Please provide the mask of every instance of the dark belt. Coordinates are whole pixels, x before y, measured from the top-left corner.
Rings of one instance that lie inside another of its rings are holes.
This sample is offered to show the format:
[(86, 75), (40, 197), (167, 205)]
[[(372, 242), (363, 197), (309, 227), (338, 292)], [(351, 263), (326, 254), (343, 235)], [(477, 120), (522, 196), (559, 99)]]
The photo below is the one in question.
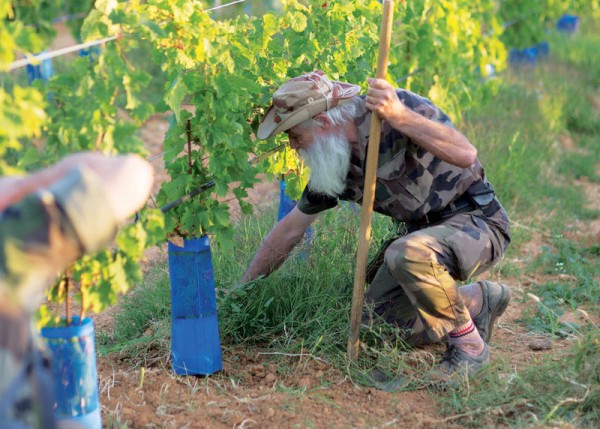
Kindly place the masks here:
[(486, 217), (489, 217), (498, 211), (500, 207), (498, 200), (494, 197), (491, 202), (483, 206), (481, 206), (475, 202), (471, 196), (465, 193), (463, 195), (448, 204), (447, 206), (440, 210), (427, 213), (420, 219), (416, 221), (407, 223), (409, 230), (413, 231), (421, 228), (427, 225), (435, 224), (458, 213), (473, 211), (479, 209), (481, 209)]

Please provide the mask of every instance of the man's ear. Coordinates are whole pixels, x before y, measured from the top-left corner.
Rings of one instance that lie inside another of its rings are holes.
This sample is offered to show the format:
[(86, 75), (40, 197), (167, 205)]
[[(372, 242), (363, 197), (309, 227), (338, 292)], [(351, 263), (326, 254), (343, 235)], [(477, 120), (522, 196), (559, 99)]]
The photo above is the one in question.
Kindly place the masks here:
[(318, 121), (325, 130), (329, 130), (330, 128), (333, 124), (330, 118), (323, 112), (317, 115), (312, 118)]

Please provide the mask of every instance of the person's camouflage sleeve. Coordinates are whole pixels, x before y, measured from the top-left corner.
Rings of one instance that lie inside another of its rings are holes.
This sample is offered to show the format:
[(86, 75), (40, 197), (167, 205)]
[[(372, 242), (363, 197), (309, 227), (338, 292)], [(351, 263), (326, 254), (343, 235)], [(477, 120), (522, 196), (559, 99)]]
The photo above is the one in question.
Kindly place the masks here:
[(98, 250), (112, 239), (116, 231), (116, 223), (113, 215), (109, 208), (97, 175), (89, 169), (76, 168), (50, 187), (29, 195), (19, 202), (10, 206), (0, 213), (0, 296), (13, 302), (19, 306), (26, 306), (30, 310), (39, 304), (39, 295), (58, 272), (84, 252), (92, 252)]
[(31, 314), (40, 303), (43, 292), (60, 271), (85, 252), (94, 252), (111, 241), (116, 231), (116, 222), (108, 204), (98, 176), (91, 170), (84, 168), (75, 168), (48, 188), (29, 195), (0, 212), (0, 427), (17, 422), (25, 427), (40, 428), (54, 427), (51, 408), (39, 387), (46, 371), (32, 360), (38, 355), (33, 347), (30, 323)]

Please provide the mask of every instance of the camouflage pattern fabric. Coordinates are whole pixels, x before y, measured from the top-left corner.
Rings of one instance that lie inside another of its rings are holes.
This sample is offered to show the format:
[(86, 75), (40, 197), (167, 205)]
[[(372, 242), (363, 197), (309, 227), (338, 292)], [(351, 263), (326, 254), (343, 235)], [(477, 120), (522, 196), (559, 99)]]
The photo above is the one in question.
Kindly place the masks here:
[[(49, 369), (37, 363), (31, 325), (31, 314), (39, 306), (44, 291), (61, 270), (85, 251), (93, 251), (108, 243), (115, 236), (116, 224), (100, 185), (100, 178), (88, 169), (76, 168), (49, 188), (27, 196), (17, 203), (6, 208), (0, 216), (0, 404), (10, 402), (9, 406), (0, 411), (0, 427), (7, 427), (9, 421), (21, 423), (26, 427), (41, 428), (53, 427), (53, 422), (47, 422), (48, 407), (52, 407), (52, 391), (39, 391), (49, 383), (39, 383), (48, 377), (42, 373)], [(16, 379), (18, 386), (12, 389)]]
[(394, 241), (385, 252), (385, 258), (365, 296), (366, 307), (362, 322), (369, 325), (380, 319), (404, 330), (404, 339), (410, 344), (421, 345), (440, 341), (449, 332), (469, 320), (470, 316), (458, 292), (455, 279), (466, 280), (487, 270), (501, 258), (509, 242), (509, 222), (504, 209), (499, 209), (491, 218), (486, 218), (481, 210), (459, 213), (434, 226), (424, 228)]
[(288, 129), (316, 115), (353, 99), (360, 91), (360, 86), (343, 82), (330, 81), (323, 71), (317, 70), (291, 79), (282, 85), (273, 95), (273, 103), (262, 118), (257, 131), (257, 138), (266, 139), (278, 133)]
[[(36, 390), (31, 379), (32, 369), (26, 362), (33, 352), (31, 345), (30, 317), (9, 308), (4, 302), (0, 306), (0, 368), (2, 376), (0, 378), (0, 402), (5, 404), (0, 404), (0, 427), (7, 427), (10, 423), (15, 421), (34, 428), (43, 427), (40, 417), (42, 413), (39, 402), (35, 401)], [(20, 385), (13, 389), (16, 381)]]
[(91, 170), (84, 168), (75, 168), (48, 188), (27, 196), (22, 200), (0, 212), (0, 296), (10, 300), (18, 307), (23, 307), (30, 312), (34, 311), (41, 301), (41, 295), (60, 270), (84, 252), (92, 252), (98, 250), (112, 240), (116, 231), (116, 222), (108, 205), (100, 183), (100, 178)]

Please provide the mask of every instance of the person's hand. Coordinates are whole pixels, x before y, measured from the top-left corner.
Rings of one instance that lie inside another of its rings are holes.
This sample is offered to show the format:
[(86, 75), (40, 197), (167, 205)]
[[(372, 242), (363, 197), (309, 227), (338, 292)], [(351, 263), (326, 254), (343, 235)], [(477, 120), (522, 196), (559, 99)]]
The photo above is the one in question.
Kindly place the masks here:
[(146, 161), (137, 155), (122, 155), (113, 157), (95, 157), (86, 164), (101, 177), (108, 202), (117, 221), (123, 221), (145, 205), (152, 188), (154, 177), (152, 166)]
[(400, 100), (396, 93), (396, 89), (389, 83), (383, 79), (369, 78), (367, 81), (369, 85), (365, 101), (368, 109), (376, 113), (382, 120), (400, 122), (408, 110)]
[(0, 210), (4, 210), (8, 206), (17, 202), (28, 194), (50, 186), (61, 179), (74, 168), (81, 167), (89, 168), (97, 174), (111, 210), (117, 221), (122, 222), (144, 205), (150, 193), (154, 178), (152, 166), (146, 161), (136, 155), (105, 156), (99, 153), (87, 152), (82, 152), (69, 155), (54, 165), (27, 176), (0, 178)]

